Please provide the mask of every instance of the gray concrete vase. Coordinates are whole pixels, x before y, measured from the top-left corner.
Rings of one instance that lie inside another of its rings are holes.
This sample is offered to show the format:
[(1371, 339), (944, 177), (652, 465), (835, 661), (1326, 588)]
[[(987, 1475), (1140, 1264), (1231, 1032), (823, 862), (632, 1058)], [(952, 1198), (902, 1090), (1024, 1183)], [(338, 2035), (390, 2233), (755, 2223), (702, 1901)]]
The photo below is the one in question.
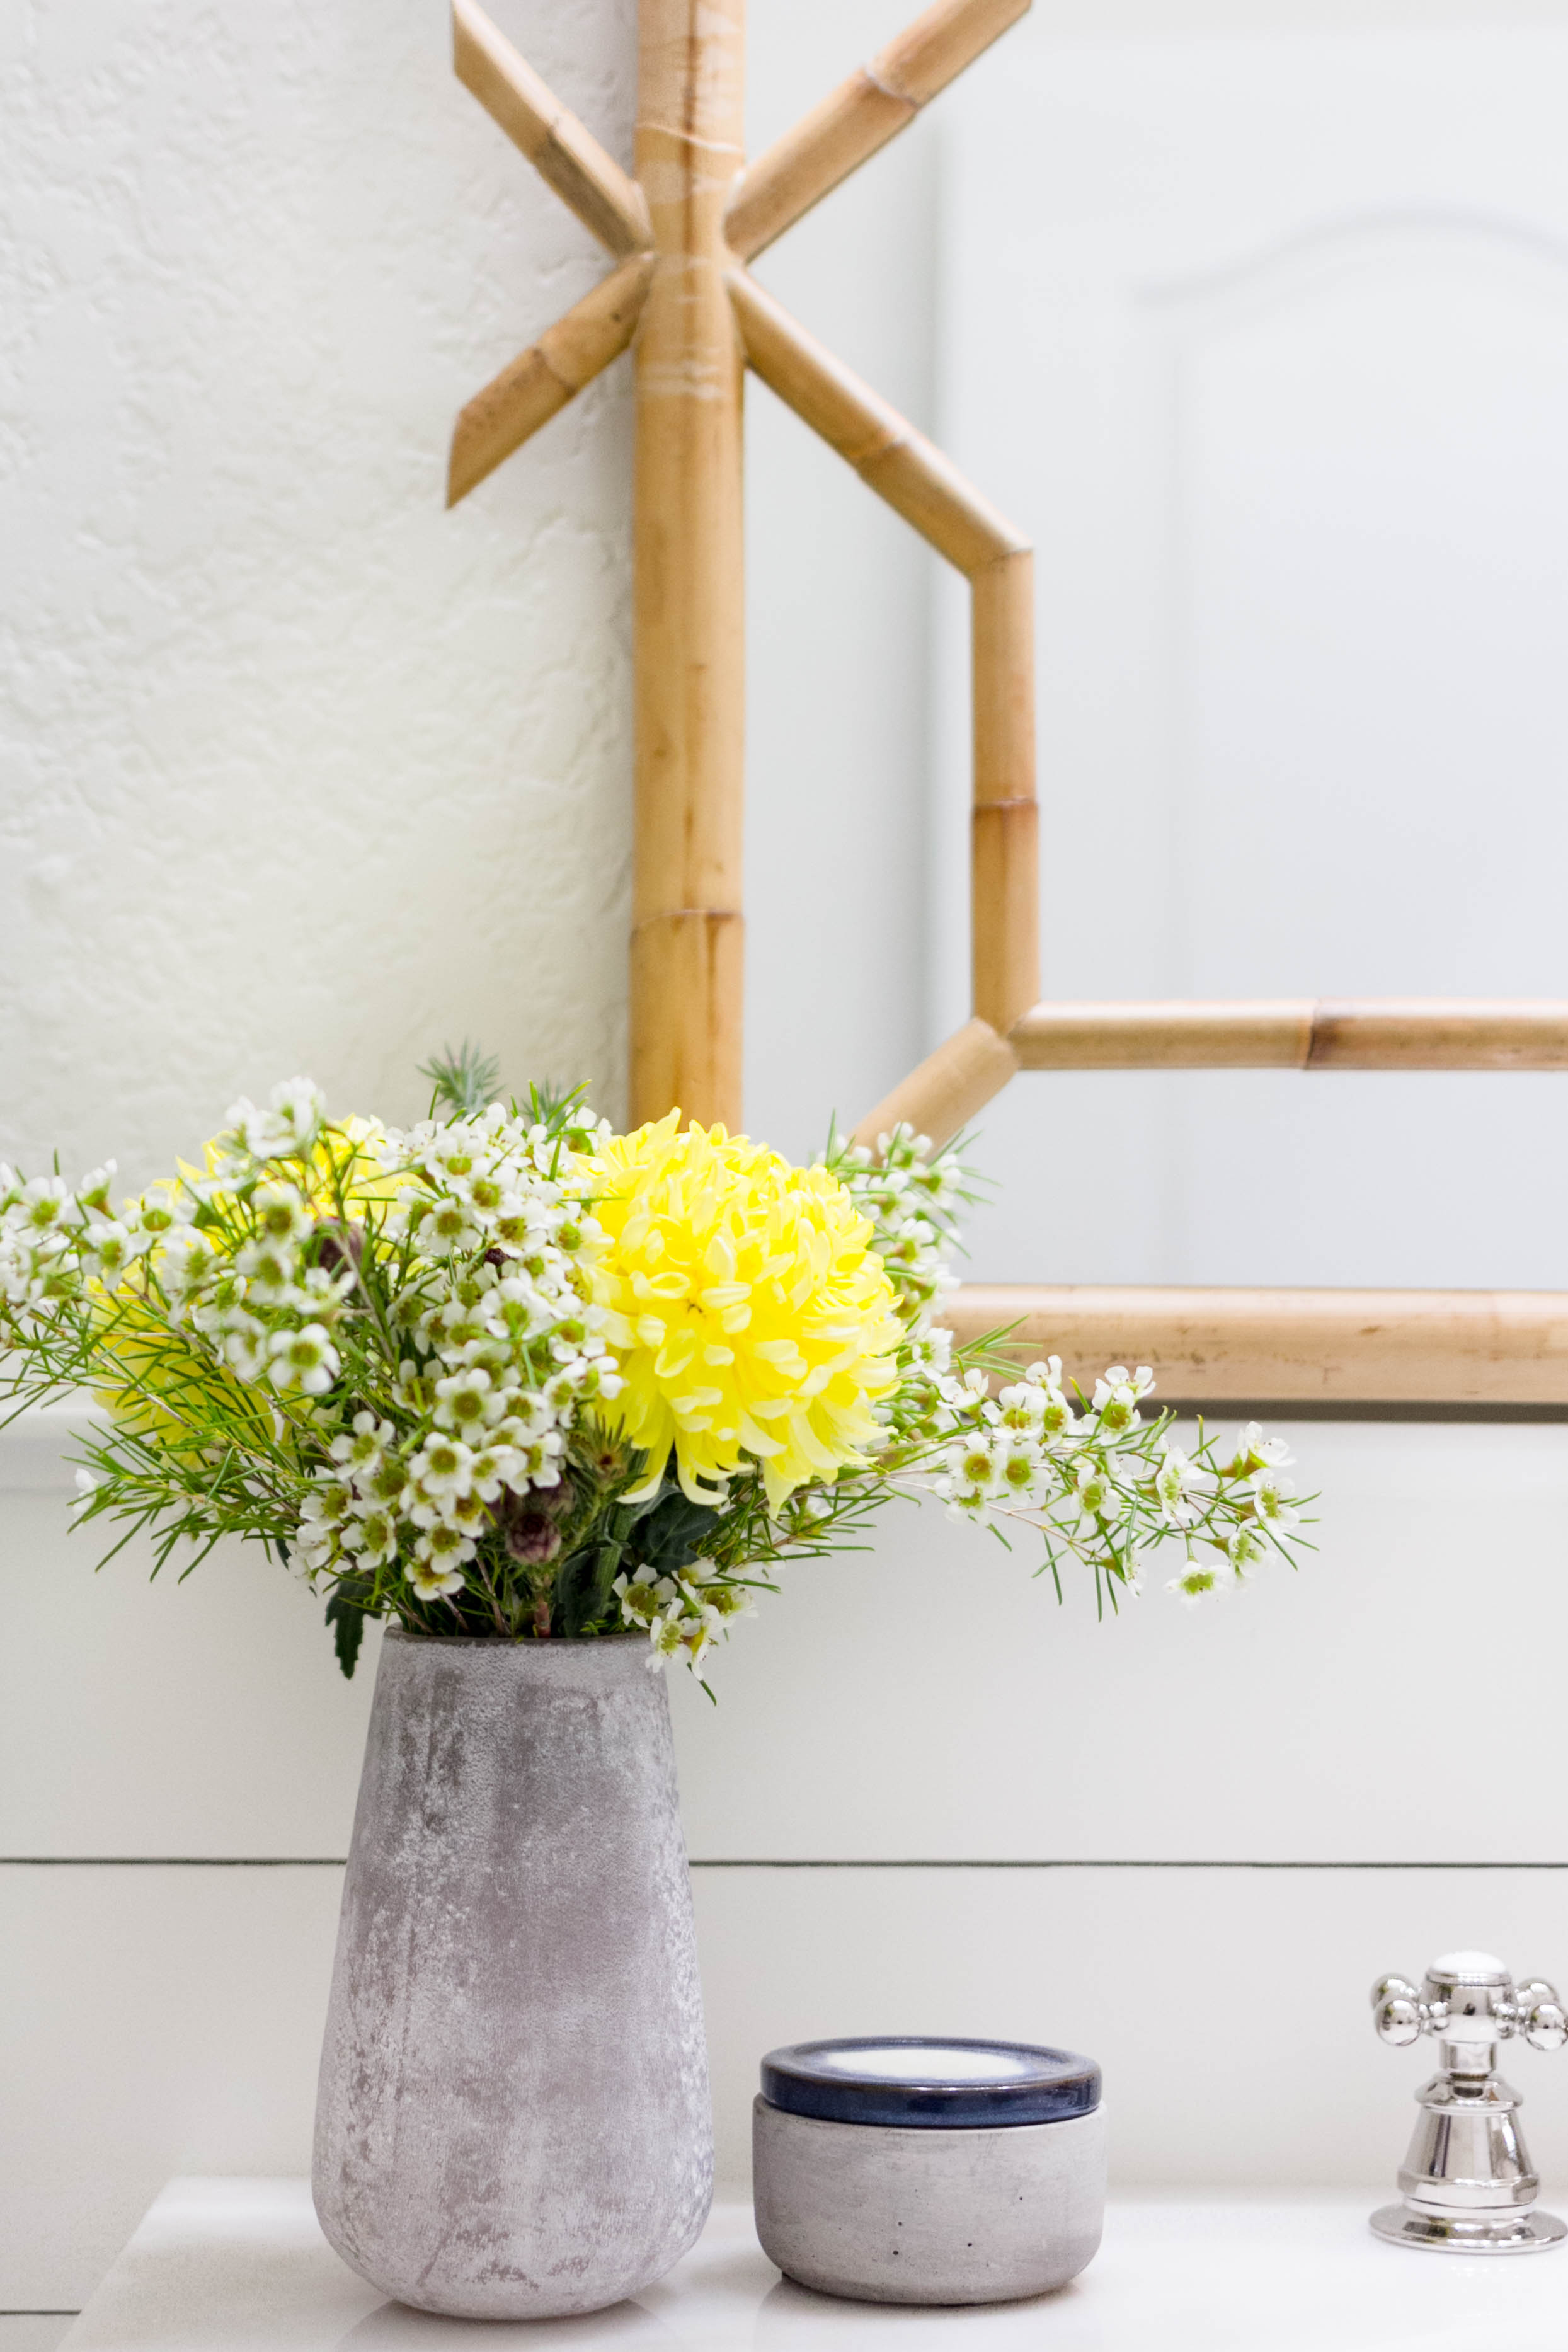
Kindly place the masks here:
[(696, 2240), (712, 2198), (712, 2128), (689, 1877), (681, 1826), (667, 1697), (641, 1637), (524, 1643), (420, 1637), (392, 1630), (383, 1643), (347, 1875), (319, 2086), (313, 2177), (315, 2205), (328, 2240), (357, 2273), (406, 2304), (451, 2315), (515, 2319), (581, 2314), (610, 2305), (660, 2277)]

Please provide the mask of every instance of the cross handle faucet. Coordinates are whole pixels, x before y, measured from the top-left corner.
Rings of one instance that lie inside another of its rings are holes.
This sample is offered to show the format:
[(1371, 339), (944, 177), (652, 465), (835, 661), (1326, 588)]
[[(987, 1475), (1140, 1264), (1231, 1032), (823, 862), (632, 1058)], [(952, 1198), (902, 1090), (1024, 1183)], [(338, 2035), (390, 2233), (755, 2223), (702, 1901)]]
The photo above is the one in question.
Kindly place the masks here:
[[(1491, 1954), (1464, 1951), (1446, 1955), (1432, 1963), (1421, 1986), (1396, 1974), (1380, 1978), (1372, 1991), (1375, 2027), (1380, 2038), (1393, 2046), (1408, 2046), (1426, 2033), (1444, 2043), (1443, 2063), (1457, 2074), (1484, 2074), (1491, 2070), (1491, 2051), (1497, 2042), (1519, 2035), (1538, 2050), (1555, 2051), (1568, 2043), (1568, 2016), (1552, 1984), (1541, 1978), (1514, 1982), (1503, 1964)], [(1465, 2062), (1474, 2053), (1482, 2053), (1475, 2063)]]

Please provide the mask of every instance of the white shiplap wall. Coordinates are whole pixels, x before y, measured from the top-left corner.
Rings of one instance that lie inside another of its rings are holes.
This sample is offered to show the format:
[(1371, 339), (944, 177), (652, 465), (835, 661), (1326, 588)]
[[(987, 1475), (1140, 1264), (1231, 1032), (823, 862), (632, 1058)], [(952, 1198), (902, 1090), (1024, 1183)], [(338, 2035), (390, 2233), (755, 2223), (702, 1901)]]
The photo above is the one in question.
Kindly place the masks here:
[[(1044, 1588), (933, 1516), (894, 1526), (873, 1559), (800, 1570), (723, 1660), (716, 1712), (686, 1684), (674, 1691), (701, 1937), (723, 2170), (743, 2178), (757, 2057), (781, 2039), (882, 2029), (1015, 2032), (1092, 2049), (1113, 2084), (1122, 2178), (1358, 2181), (1396, 2158), (1420, 2059), (1385, 2053), (1369, 2035), (1364, 1989), (1374, 1973), (1478, 1937), (1550, 1971), (1568, 1939), (1568, 1880), (1554, 1853), (1552, 1791), (1562, 1784), (1555, 1687), (1565, 1607), (1546, 1522), (1568, 1489), (1568, 1435), (1554, 1430), (1467, 1431), (1448, 1513), (1510, 1563), (1509, 1616), (1533, 1630), (1507, 1657), (1509, 1803), (1500, 1805), (1489, 1715), (1468, 1716), (1452, 1770), (1433, 1772), (1434, 1700), (1496, 1598), (1494, 1577), (1463, 1549), (1418, 1545), (1422, 1432), (1300, 1429), (1334, 1498), (1334, 1535), (1299, 1581), (1278, 1576), (1212, 1618), (1153, 1599), (1103, 1628), (1081, 1597), (1060, 1615)], [(99, 1580), (58, 1535), (59, 1495), (4, 1497), (13, 1619), (0, 1669), (0, 2077), (7, 2084), (0, 2194), (7, 2220), (0, 2301), (29, 2308), (77, 2301), (168, 2171), (297, 2170), (307, 2159), (314, 2063), (370, 1681), (341, 1685), (309, 1596), (244, 1553), (215, 1559), (183, 1591), (145, 1583), (127, 1559)], [(1547, 2176), (1568, 2177), (1568, 2082), (1528, 2053), (1515, 2063)], [(1191, 2087), (1194, 2030), (1215, 2060), (1199, 2098)]]
[[(873, 1556), (800, 1570), (724, 1660), (717, 1712), (687, 1686), (674, 1693), (706, 1988), (723, 2170), (741, 2175), (757, 2055), (782, 2038), (880, 2028), (1013, 2032), (1086, 2046), (1107, 2066), (1122, 2177), (1348, 2180), (1392, 2172), (1419, 2064), (1371, 2041), (1364, 1982), (1456, 1942), (1495, 1943), (1523, 1969), (1568, 1968), (1568, 1895), (1553, 1822), (1562, 1777), (1556, 1682), (1565, 1606), (1554, 1528), (1568, 1500), (1568, 1435), (1553, 1428), (1415, 1431), (1317, 1426), (1294, 1433), (1331, 1507), (1320, 1559), (1210, 1618), (1150, 1600), (1110, 1627), (933, 1515), (892, 1523)], [(317, 2043), (370, 1683), (340, 1683), (311, 1599), (264, 1561), (220, 1556), (183, 1588), (148, 1581), (133, 1551), (95, 1581), (84, 1545), (65, 1541), (57, 1448), (14, 1433), (0, 1449), (0, 2352), (47, 2352), (26, 2313), (79, 2304), (160, 2181), (173, 2170), (298, 2170), (306, 2165)], [(921, 877), (928, 572), (923, 556), (761, 395), (753, 404), (752, 1105), (757, 1129), (803, 1150), (831, 1106), (857, 1109), (923, 1043)], [(585, 958), (571, 989), (494, 1024), (507, 905), (486, 935), (497, 961), (464, 965), (461, 892), (384, 946), (403, 986), (386, 1017), (380, 970), (347, 1020), (330, 989), (288, 992), (307, 940), (284, 919), (292, 964), (234, 968), (224, 1003), (251, 1058), (228, 1079), (220, 1025), (187, 1065), (166, 1003), (128, 1025), (119, 1060), (127, 1105), (151, 1056), (162, 1088), (131, 1142), (155, 1166), (204, 1126), (217, 1096), (302, 1061), (348, 1092), (372, 1091), (444, 1030), (477, 1025), (517, 1056), (567, 1054), (613, 1076), (612, 992), (592, 933), (618, 917), (570, 896), (554, 965)], [(271, 168), (308, 170), (280, 110), (295, 70), (329, 77), (352, 160), (313, 201), (329, 246), (355, 173), (377, 187), (435, 109), (453, 184), (432, 192), (425, 293), (479, 220), (496, 231), (519, 341), (574, 291), (588, 262), (445, 73), (435, 5), (392, 12), (413, 60), (377, 123), (352, 114), (354, 42), (384, 43), (390, 20), (355, 3), (326, 62), (289, 47), (232, 103)], [(497, 772), (512, 740), (506, 681), (521, 643), (541, 653), (525, 736), (559, 747), (579, 699), (530, 616), (574, 580), (583, 643), (617, 642), (623, 419), (612, 387), (557, 461), (541, 448), (463, 526), (480, 537), (450, 585), (442, 627), (477, 654)], [(923, 127), (764, 265), (779, 294), (925, 424), (936, 421), (929, 334), (936, 145)], [(7, 1061), (4, 1113), (19, 1149), (114, 1147), (90, 1066), (91, 1024), (66, 982), (92, 941), (59, 914), (60, 845), (24, 840), (8, 1013), (48, 1051)], [(756, 0), (752, 40), (758, 142), (900, 23), (904, 0)], [(386, 299), (387, 351), (434, 314), (442, 364), (396, 429), (433, 475), (452, 399), (504, 357), (506, 307), (490, 278), (481, 313)], [(574, 12), (597, 66), (573, 84), (565, 15), (527, 0), (496, 13), (596, 121), (625, 119), (625, 10), (599, 0)], [(96, 209), (121, 200), (76, 187), (67, 107), (33, 190), (67, 285), (88, 269)], [(70, 43), (29, 10), (5, 35), (69, 94), (109, 32), (130, 71), (138, 19), (107, 5), (73, 13)], [(612, 834), (624, 781), (616, 678), (605, 676), (590, 739), (560, 751)], [(1568, 2076), (1527, 2055), (1516, 2066), (1548, 2179), (1568, 2179)], [(229, 140), (195, 90), (169, 133), (193, 180), (232, 167)], [(553, 915), (550, 828), (526, 797), (518, 921)], [(1437, 10), (1247, 3), (1240, 22), (1434, 21)], [(202, 729), (223, 726), (222, 700), (169, 715), (164, 740), (199, 778)], [(435, 664), (414, 691), (427, 744), (445, 741), (446, 687)], [(1085, 0), (1011, 37), (1107, 28), (1110, 7)], [(373, 616), (347, 653), (308, 652), (318, 691), (380, 643)], [(115, 917), (131, 939), (159, 877), (132, 861)], [(1172, 22), (1166, 0), (1117, 0), (1123, 28)], [(128, 597), (138, 581), (135, 535), (108, 573)], [(263, 467), (236, 511), (265, 510), (272, 485)], [(1478, 1659), (1489, 1668), (1475, 1696), (1446, 1696)], [(1195, 2096), (1194, 2040), (1213, 2065)], [(18, 721), (49, 741), (50, 709)]]

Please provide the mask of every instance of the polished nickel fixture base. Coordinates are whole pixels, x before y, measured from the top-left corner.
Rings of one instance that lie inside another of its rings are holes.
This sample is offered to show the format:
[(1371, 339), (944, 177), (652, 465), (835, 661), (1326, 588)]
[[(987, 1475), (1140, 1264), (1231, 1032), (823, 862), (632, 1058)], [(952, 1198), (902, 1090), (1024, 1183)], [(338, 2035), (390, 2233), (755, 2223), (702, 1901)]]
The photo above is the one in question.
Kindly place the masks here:
[(1533, 2209), (1540, 2186), (1519, 2123), (1520, 2095), (1496, 2073), (1497, 2042), (1514, 2037), (1549, 2052), (1568, 2045), (1568, 2016), (1552, 1985), (1541, 1979), (1514, 1983), (1503, 1964), (1489, 1953), (1467, 1951), (1449, 1954), (1431, 1964), (1420, 1987), (1398, 1976), (1380, 1979), (1372, 1994), (1376, 2032), (1390, 2045), (1409, 2046), (1427, 2034), (1437, 2041), (1440, 2069), (1416, 2095), (1419, 2114), (1405, 2164), (1396, 2177), (1404, 2202), (1380, 2209), (1371, 2218), (1372, 2231), (1386, 2242), (1461, 2254), (1517, 2254), (1546, 2250), (1568, 2239), (1568, 2222)]
[(1403, 2203), (1381, 2208), (1370, 2217), (1372, 2232), (1388, 2242), (1464, 2254), (1521, 2253), (1546, 2250), (1568, 2237), (1568, 2223), (1553, 2215), (1532, 2210), (1522, 2214), (1476, 2215), (1465, 2218), (1423, 2213)]

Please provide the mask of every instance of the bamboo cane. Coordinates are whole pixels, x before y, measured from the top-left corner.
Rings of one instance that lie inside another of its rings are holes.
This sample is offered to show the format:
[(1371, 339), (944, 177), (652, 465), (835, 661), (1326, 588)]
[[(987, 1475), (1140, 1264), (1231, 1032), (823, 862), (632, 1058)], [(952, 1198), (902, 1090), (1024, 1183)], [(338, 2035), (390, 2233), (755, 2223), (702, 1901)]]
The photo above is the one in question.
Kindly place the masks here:
[(1053, 1352), (1085, 1387), (1112, 1362), (1151, 1364), (1160, 1391), (1184, 1404), (1207, 1401), (1291, 1402), (1568, 1404), (1568, 1294), (1527, 1292), (1094, 1287), (964, 1285), (947, 1295), (941, 1318), (960, 1339), (974, 1339), (1010, 1323), (1018, 1325), (1005, 1349), (1020, 1366)]
[(633, 894), (632, 1118), (641, 1122), (677, 1106), (691, 1118), (738, 1127), (741, 1118), (743, 719), (742, 353), (724, 278), (723, 211), (742, 155), (742, 0), (641, 0), (637, 173), (647, 195), (657, 260), (638, 331), (634, 557), (636, 837)]
[(951, 1139), (1015, 1075), (1019, 1066), (1008, 1042), (981, 1019), (975, 1018), (946, 1040), (863, 1118), (853, 1131), (853, 1140), (873, 1150), (897, 1124), (905, 1123), (937, 1147)]
[(1027, 549), (1028, 543), (967, 481), (945, 456), (804, 330), (747, 271), (731, 268), (727, 281), (749, 364), (768, 386), (853, 467), (869, 485), (950, 562), (967, 574)]
[(449, 459), (447, 507), (459, 501), (630, 345), (655, 267), (652, 254), (637, 254), (622, 263), (467, 404), (455, 421)]
[(1024, 1069), (1258, 1068), (1420, 1070), (1568, 1070), (1568, 1001), (1406, 1000), (1334, 1002), (1265, 1001), (1220, 1003), (1044, 1003), (1034, 1005), (1008, 1032)]
[(972, 574), (973, 810), (971, 874), (971, 945), (975, 1012), (1005, 1035), (1038, 995), (1040, 986), (1038, 820), (1035, 794), (1035, 746), (1032, 554), (1021, 550), (984, 565)]
[(459, 78), (548, 183), (599, 240), (618, 257), (647, 247), (653, 240), (643, 193), (553, 94), (473, 0), (452, 0), (455, 68)]
[(727, 223), (727, 242), (743, 259), (756, 256), (912, 121), (919, 110), (1029, 8), (1030, 0), (938, 0), (866, 66), (853, 73), (747, 169), (734, 194)]
[(1308, 1066), (1350, 1069), (1568, 1069), (1568, 1003), (1545, 1001), (1391, 1000), (1367, 1003), (1322, 1002), (1314, 1006)]

